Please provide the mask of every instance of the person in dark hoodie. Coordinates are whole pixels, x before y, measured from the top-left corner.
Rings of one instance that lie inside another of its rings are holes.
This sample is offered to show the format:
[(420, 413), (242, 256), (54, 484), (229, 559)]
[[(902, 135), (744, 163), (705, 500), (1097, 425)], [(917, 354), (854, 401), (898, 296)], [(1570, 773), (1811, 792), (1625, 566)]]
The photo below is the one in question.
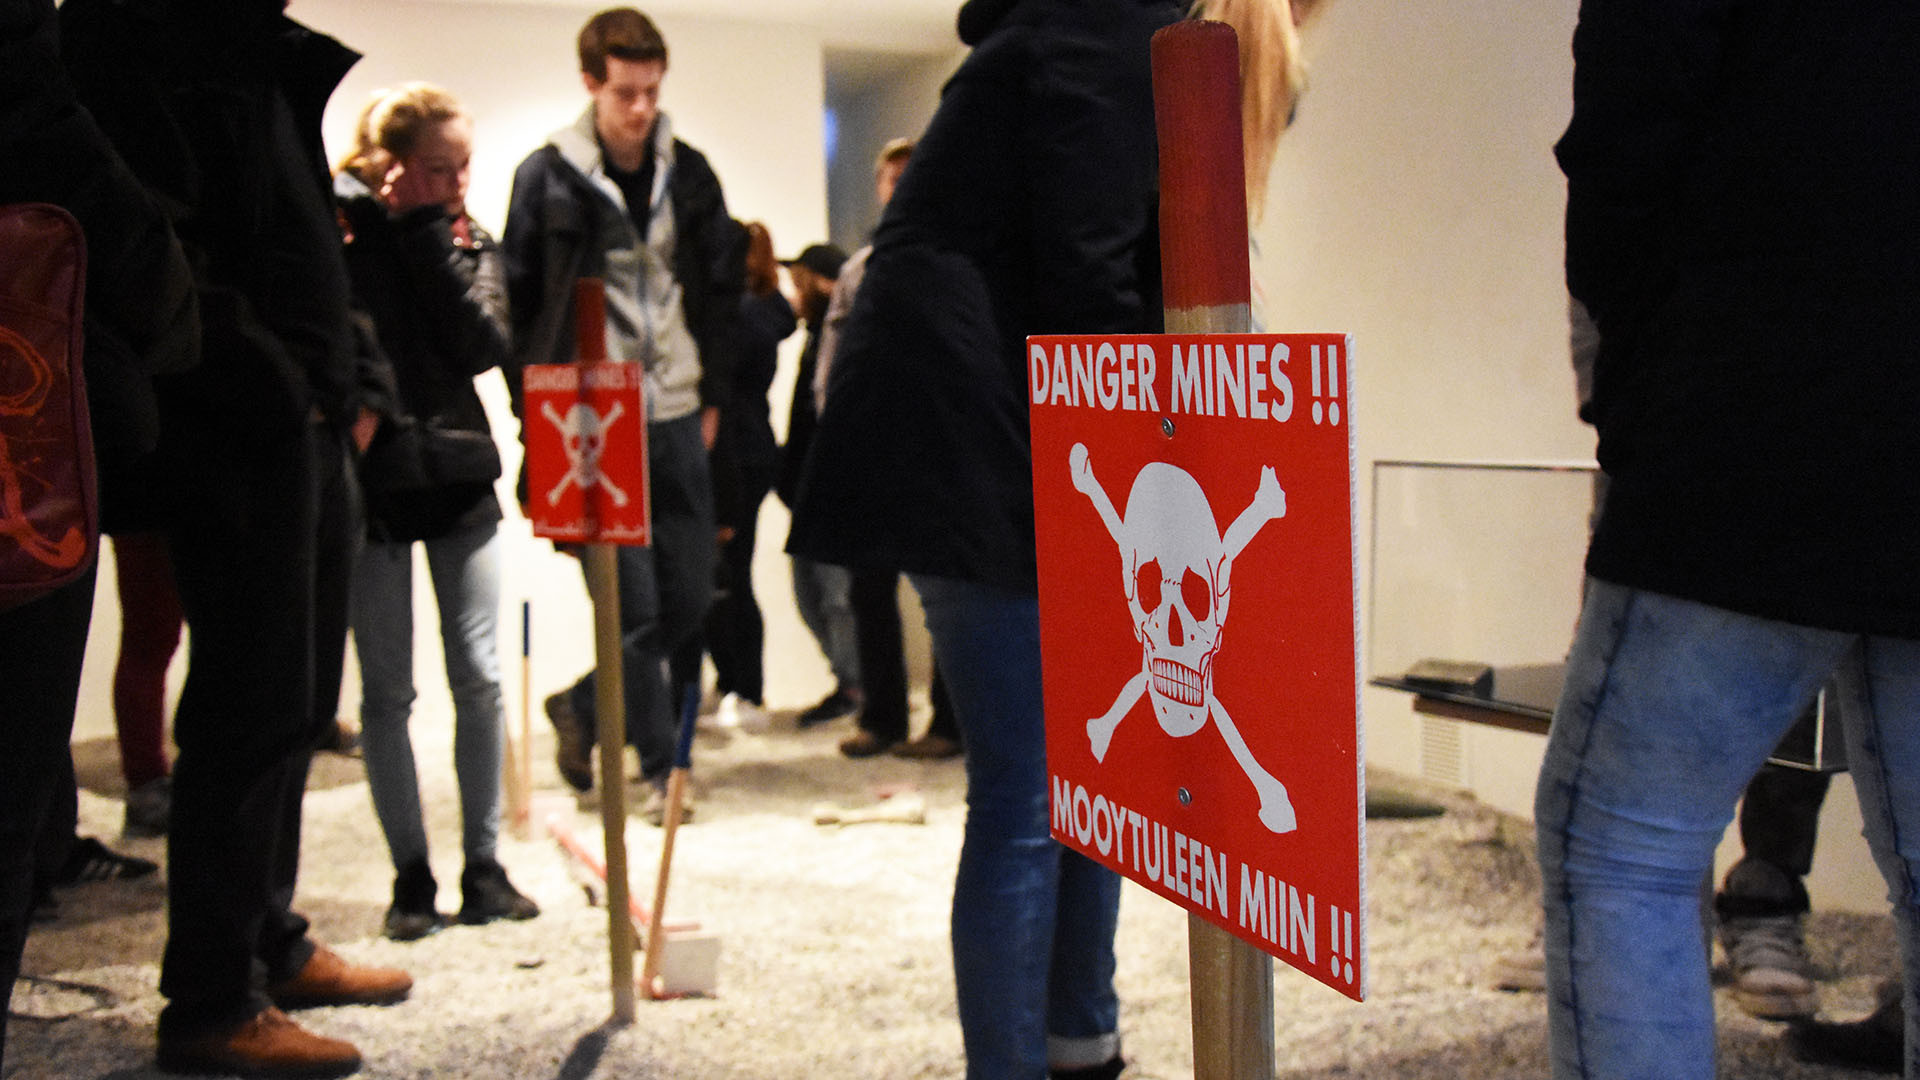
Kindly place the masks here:
[(1155, 140), (1149, 57), (1150, 35), (1181, 17), (1183, 5), (1167, 0), (972, 0), (959, 11), (960, 36), (975, 48), (954, 75), (875, 233), (865, 281), (841, 335), (799, 497), (789, 550), (830, 564), (906, 571), (919, 594), (967, 746), (968, 815), (954, 895), (952, 932), (958, 1008), (970, 1080), (1117, 1076), (1123, 1067), (1113, 977), (1119, 877), (1049, 838), (1039, 664), (1039, 629), (1023, 344), (1028, 333), (1149, 333), (1160, 326)]
[[(123, 476), (153, 445), (159, 430), (151, 376), (190, 367), (197, 358), (200, 331), (189, 269), (163, 208), (150, 198), (77, 99), (60, 63), (56, 12), (52, 0), (0, 0), (0, 204), (43, 202), (62, 207), (79, 222), (88, 245), (83, 362), (103, 513), (112, 516), (125, 491)], [(0, 820), (0, 1005), (12, 996), (24, 944), (34, 878), (33, 853), (63, 783), (71, 791), (70, 738), (94, 593), (94, 575), (90, 572), (46, 596), (0, 612)], [(6, 1011), (0, 1009), (0, 1064), (4, 1063)]]
[(308, 1032), (280, 1010), (320, 1005), (398, 1002), (412, 987), (404, 971), (355, 966), (310, 938), (306, 920), (291, 909), (298, 866), (302, 798), (312, 750), (332, 729), (342, 673), (351, 551), (360, 530), (348, 454), (369, 441), (376, 422), (361, 362), (371, 348), (356, 326), (319, 130), (324, 103), (357, 54), (284, 16), (279, 0), (68, 0), (61, 9), (62, 44), (74, 86), (133, 169), (164, 204), (176, 207), (203, 318), (202, 363), (192, 372), (159, 379), (162, 431), (159, 470), (169, 491), (168, 547), (194, 647), (174, 723), (178, 748), (169, 839), (168, 938), (162, 962), (158, 1057), (164, 1070), (275, 1076), (342, 1076), (360, 1067), (355, 1046)]

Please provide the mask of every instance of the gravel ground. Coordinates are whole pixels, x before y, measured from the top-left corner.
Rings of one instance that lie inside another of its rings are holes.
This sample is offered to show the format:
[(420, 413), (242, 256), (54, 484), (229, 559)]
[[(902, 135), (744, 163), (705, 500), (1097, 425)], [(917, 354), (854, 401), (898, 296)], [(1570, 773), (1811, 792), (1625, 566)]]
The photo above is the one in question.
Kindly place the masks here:
[[(847, 761), (834, 750), (846, 722), (800, 733), (785, 713), (765, 735), (704, 733), (697, 751), (697, 819), (677, 835), (668, 920), (694, 919), (722, 941), (717, 991), (710, 997), (641, 1002), (632, 1026), (611, 1025), (605, 913), (547, 835), (503, 837), (501, 861), (544, 910), (533, 922), (452, 928), (414, 944), (387, 942), (379, 932), (392, 878), (357, 760), (322, 755), (309, 790), (299, 905), (319, 936), (356, 961), (405, 966), (417, 979), (412, 999), (396, 1007), (315, 1010), (302, 1022), (361, 1047), (368, 1077), (742, 1080), (956, 1078), (964, 1075), (946, 934), (948, 900), (964, 814), (958, 762)], [(1280, 965), (1276, 979), (1277, 1075), (1288, 1078), (1374, 1077), (1499, 1080), (1547, 1075), (1542, 998), (1491, 990), (1486, 969), (1494, 957), (1527, 948), (1537, 918), (1529, 830), (1463, 796), (1382, 774), (1370, 782), (1443, 805), (1442, 816), (1369, 822), (1371, 1000), (1359, 1005)], [(60, 893), (61, 917), (31, 938), (9, 1028), (5, 1078), (150, 1078), (165, 889), (150, 880), (85, 885)], [(1119, 940), (1123, 1038), (1140, 1078), (1191, 1075), (1184, 913), (1132, 885), (1124, 895)], [(1819, 913), (1808, 928), (1828, 1013), (1853, 1016), (1870, 1009), (1873, 982), (1892, 967), (1893, 941), (1886, 919)], [(443, 909), (457, 908), (460, 864), (446, 724), (415, 721)], [(1780, 1026), (1744, 1017), (1720, 991), (1722, 1078), (1858, 1077), (1793, 1063), (1779, 1041)], [(105, 740), (76, 743), (84, 829), (134, 853), (161, 859), (162, 841), (117, 840), (121, 809), (113, 745)], [(915, 789), (929, 807), (926, 824), (813, 825), (815, 804), (865, 805), (896, 789)], [(538, 814), (556, 814), (597, 850), (599, 813), (558, 786), (544, 730), (535, 739)], [(628, 835), (638, 896), (650, 900), (661, 832), (635, 819)]]

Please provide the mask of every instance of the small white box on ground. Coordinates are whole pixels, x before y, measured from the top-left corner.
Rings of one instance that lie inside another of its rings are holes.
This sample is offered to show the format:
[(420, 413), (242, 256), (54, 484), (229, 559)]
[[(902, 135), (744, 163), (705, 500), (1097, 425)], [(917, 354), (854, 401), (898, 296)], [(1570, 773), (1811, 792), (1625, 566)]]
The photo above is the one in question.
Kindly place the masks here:
[(694, 994), (712, 996), (716, 991), (720, 948), (720, 936), (712, 930), (667, 931), (658, 962), (659, 991), (666, 997)]

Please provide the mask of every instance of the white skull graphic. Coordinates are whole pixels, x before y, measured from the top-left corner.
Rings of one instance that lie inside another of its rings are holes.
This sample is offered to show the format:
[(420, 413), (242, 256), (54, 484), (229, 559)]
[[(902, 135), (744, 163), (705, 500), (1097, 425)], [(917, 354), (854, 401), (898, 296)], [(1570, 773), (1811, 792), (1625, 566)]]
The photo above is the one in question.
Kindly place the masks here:
[(569, 462), (569, 471), (548, 494), (548, 503), (557, 505), (560, 496), (570, 484), (584, 491), (597, 486), (605, 490), (616, 506), (624, 507), (629, 501), (627, 495), (601, 473), (599, 463), (606, 444), (606, 432), (623, 413), (623, 404), (616, 401), (604, 416), (585, 402), (574, 403), (562, 417), (550, 401), (542, 404), (544, 416), (561, 432), (565, 452)]
[(1212, 693), (1213, 662), (1220, 647), (1228, 595), (1221, 578), (1222, 542), (1204, 492), (1188, 472), (1157, 461), (1146, 465), (1135, 478), (1125, 511), (1129, 602), (1137, 637), (1143, 644), (1143, 667), (1150, 699), (1160, 725), (1170, 735), (1181, 737), (1197, 732), (1206, 722)]
[(1103, 762), (1117, 726), (1143, 695), (1149, 698), (1161, 728), (1172, 737), (1184, 737), (1198, 732), (1210, 718), (1261, 798), (1260, 821), (1275, 834), (1293, 831), (1299, 824), (1285, 787), (1255, 759), (1214, 690), (1214, 663), (1220, 651), (1234, 561), (1266, 523), (1286, 515), (1286, 499), (1272, 467), (1262, 468), (1254, 498), (1222, 536), (1203, 488), (1188, 472), (1170, 464), (1150, 461), (1136, 475), (1122, 519), (1095, 477), (1086, 446), (1075, 443), (1067, 457), (1074, 487), (1087, 496), (1119, 549), (1127, 603), (1142, 650), (1142, 670), (1130, 678), (1105, 714), (1087, 721), (1089, 745), (1095, 759)]
[(583, 403), (576, 403), (569, 408), (561, 425), (566, 453), (569, 460), (583, 476), (597, 476), (599, 472), (598, 462), (605, 443), (605, 436), (601, 417), (595, 409)]

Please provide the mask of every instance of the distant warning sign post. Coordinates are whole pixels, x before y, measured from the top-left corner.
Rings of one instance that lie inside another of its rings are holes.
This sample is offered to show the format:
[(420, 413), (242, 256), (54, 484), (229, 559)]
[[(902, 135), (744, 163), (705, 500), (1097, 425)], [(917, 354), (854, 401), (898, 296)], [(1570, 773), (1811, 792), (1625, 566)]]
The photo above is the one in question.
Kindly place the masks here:
[(1358, 1001), (1365, 996), (1364, 785), (1357, 687), (1349, 337), (1333, 335), (1047, 336), (1027, 339), (1051, 822), (1054, 837)]
[(535, 535), (564, 542), (647, 546), (651, 542), (645, 421), (644, 370), (639, 364), (603, 362), (529, 366), (524, 373), (524, 430), (528, 465), (527, 511)]

